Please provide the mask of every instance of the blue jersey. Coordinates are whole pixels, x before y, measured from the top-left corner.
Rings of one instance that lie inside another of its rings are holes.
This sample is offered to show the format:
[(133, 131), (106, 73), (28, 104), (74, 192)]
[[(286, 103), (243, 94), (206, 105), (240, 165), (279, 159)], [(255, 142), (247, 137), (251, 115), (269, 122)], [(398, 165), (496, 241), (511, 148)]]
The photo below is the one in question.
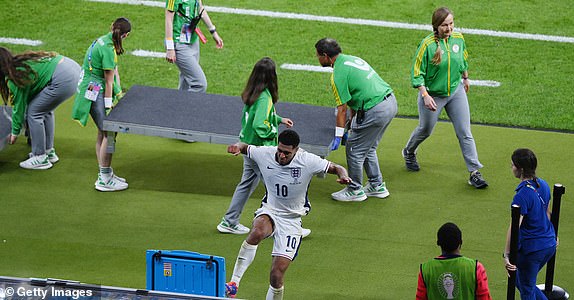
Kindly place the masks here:
[(516, 193), (512, 203), (520, 206), (521, 214), (523, 218), (520, 228), (519, 235), (519, 251), (525, 254), (544, 249), (556, 246), (556, 237), (553, 226), (547, 215), (547, 211), (550, 201), (550, 189), (547, 183), (543, 179), (537, 178), (536, 181), (530, 180), (526, 180), (521, 182), (516, 189)]

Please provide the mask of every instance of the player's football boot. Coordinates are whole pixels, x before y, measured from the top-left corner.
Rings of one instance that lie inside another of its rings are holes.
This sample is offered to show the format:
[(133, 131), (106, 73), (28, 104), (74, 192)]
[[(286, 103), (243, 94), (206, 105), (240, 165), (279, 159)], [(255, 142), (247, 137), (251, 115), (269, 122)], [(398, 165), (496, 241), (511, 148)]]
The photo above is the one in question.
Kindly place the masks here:
[(235, 298), (238, 291), (238, 287), (236, 283), (234, 282), (228, 282), (230, 283), (226, 283), (225, 286), (226, 291), (225, 292), (225, 296), (228, 298)]

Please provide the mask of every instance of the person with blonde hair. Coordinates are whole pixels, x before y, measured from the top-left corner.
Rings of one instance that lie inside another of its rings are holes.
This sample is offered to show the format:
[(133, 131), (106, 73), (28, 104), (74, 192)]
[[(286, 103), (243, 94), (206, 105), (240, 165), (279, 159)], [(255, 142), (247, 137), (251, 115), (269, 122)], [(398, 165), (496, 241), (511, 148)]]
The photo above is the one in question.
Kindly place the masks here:
[(424, 38), (419, 45), (413, 63), (411, 78), (412, 86), (418, 90), (419, 125), (415, 128), (402, 152), (405, 162), (406, 168), (411, 171), (419, 171), (420, 167), (416, 156), (419, 145), (431, 135), (443, 109), (445, 109), (454, 127), (467, 168), (470, 173), (468, 183), (478, 189), (486, 188), (488, 184), (479, 171), (484, 166), (479, 162), (475, 141), (471, 132), (470, 119), (470, 111), (467, 95), (470, 85), (468, 71), (468, 54), (463, 34), (454, 31), (454, 15), (448, 8), (442, 7), (435, 10), (432, 17), (433, 32)]
[(95, 185), (96, 190), (105, 192), (124, 190), (128, 188), (128, 184), (124, 178), (115, 175), (111, 166), (112, 160), (112, 151), (108, 151), (108, 145), (115, 142), (115, 133), (104, 131), (103, 124), (107, 112), (112, 108), (114, 100), (118, 99), (122, 93), (117, 63), (117, 56), (124, 53), (123, 41), (131, 31), (131, 24), (128, 19), (121, 17), (113, 22), (110, 32), (94, 40), (86, 52), (83, 65), (82, 76), (79, 85), (79, 90), (74, 103), (72, 117), (83, 126), (87, 125), (87, 120), (90, 114), (98, 129), (98, 133), (96, 141), (96, 155), (99, 166), (99, 173)]
[(54, 109), (75, 93), (80, 72), (80, 66), (73, 60), (54, 52), (30, 51), (15, 55), (5, 48), (0, 46), (0, 94), (5, 104), (13, 104), (12, 123), (11, 133), (9, 137), (9, 143), (14, 144), (24, 125), (27, 121), (30, 134), (31, 150), (28, 158), (20, 163), (20, 167), (27, 169), (50, 169), (59, 159), (54, 149), (55, 120)]

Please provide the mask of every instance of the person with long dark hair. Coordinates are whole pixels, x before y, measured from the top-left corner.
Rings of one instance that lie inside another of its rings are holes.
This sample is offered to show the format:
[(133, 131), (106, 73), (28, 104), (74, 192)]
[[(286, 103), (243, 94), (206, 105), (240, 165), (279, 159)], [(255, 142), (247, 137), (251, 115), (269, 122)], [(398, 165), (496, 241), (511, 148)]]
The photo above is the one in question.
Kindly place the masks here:
[(442, 7), (435, 10), (432, 17), (433, 32), (422, 40), (414, 57), (411, 78), (411, 85), (419, 91), (418, 96), (419, 125), (415, 128), (402, 152), (405, 162), (406, 168), (411, 171), (419, 171), (420, 167), (416, 155), (419, 145), (431, 135), (441, 113), (445, 109), (454, 127), (467, 168), (470, 173), (468, 183), (478, 189), (486, 188), (488, 184), (479, 171), (484, 166), (479, 162), (475, 141), (471, 132), (470, 112), (467, 94), (470, 86), (467, 60), (468, 54), (463, 34), (454, 31), (454, 15), (448, 8)]
[(14, 144), (24, 125), (27, 121), (30, 134), (31, 150), (28, 158), (20, 163), (20, 167), (28, 169), (50, 169), (59, 159), (54, 149), (55, 120), (54, 109), (75, 93), (81, 67), (71, 59), (54, 52), (30, 51), (15, 55), (5, 48), (0, 46), (0, 91), (4, 104), (13, 104), (12, 123), (11, 135), (9, 137), (9, 143)]
[(79, 86), (79, 92), (75, 100), (72, 117), (85, 127), (90, 114), (98, 129), (96, 144), (96, 154), (99, 167), (99, 173), (94, 188), (99, 191), (118, 191), (128, 189), (128, 184), (125, 179), (115, 175), (111, 166), (112, 158), (112, 151), (108, 151), (108, 145), (115, 142), (115, 133), (103, 131), (103, 122), (107, 112), (111, 109), (114, 101), (118, 99), (121, 94), (120, 78), (117, 66), (117, 56), (124, 53), (123, 41), (131, 31), (131, 24), (128, 19), (121, 17), (113, 22), (110, 32), (94, 40), (86, 52), (82, 69), (82, 76)]
[[(277, 78), (275, 61), (268, 57), (264, 57), (255, 64), (241, 96), (244, 104), (242, 115), (242, 128), (239, 135), (239, 140), (249, 145), (260, 146), (278, 146), (278, 124), (284, 124), (288, 127), (293, 126), (293, 121), (288, 118), (282, 118), (276, 113), (274, 105), (279, 99)], [(239, 223), (240, 216), (247, 201), (260, 181), (261, 173), (254, 161), (248, 157), (244, 156), (243, 172), (241, 180), (237, 186), (228, 209), (217, 228), (221, 233), (244, 234), (249, 233), (249, 228)]]
[(510, 247), (510, 225), (508, 230), (505, 250), (503, 254), (506, 269), (510, 271), (516, 271), (516, 285), (523, 300), (530, 299), (548, 299), (536, 286), (537, 274), (548, 261), (554, 256), (557, 244), (555, 231), (550, 219), (551, 213), (549, 204), (551, 200), (550, 188), (546, 181), (538, 177), (536, 173), (537, 165), (537, 158), (533, 151), (529, 149), (521, 148), (514, 151), (511, 157), (512, 163), (512, 173), (520, 181), (511, 205), (520, 205), (518, 252), (516, 265), (511, 264), (508, 259)]

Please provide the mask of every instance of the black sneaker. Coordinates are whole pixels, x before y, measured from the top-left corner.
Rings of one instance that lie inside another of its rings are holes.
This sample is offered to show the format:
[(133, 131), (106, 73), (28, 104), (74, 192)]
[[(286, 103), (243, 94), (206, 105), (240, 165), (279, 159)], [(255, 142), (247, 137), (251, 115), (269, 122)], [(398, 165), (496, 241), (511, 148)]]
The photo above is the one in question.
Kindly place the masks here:
[(482, 189), (488, 186), (488, 183), (483, 178), (480, 172), (478, 171), (474, 171), (476, 172), (471, 173), (468, 182), (468, 184), (473, 186), (478, 189)]
[(405, 161), (405, 163), (407, 170), (412, 171), (419, 171), (420, 169), (419, 165), (416, 158), (416, 154), (413, 153), (411, 154), (407, 152), (406, 148), (405, 147), (402, 151), (402, 155)]

